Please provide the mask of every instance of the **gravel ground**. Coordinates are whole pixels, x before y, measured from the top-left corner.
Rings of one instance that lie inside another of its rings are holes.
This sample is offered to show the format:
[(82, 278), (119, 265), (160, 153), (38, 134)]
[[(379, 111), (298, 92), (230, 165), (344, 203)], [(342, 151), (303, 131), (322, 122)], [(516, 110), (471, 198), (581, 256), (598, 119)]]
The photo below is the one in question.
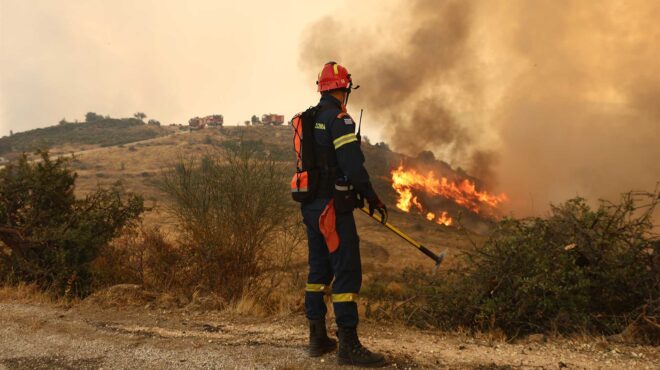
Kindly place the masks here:
[[(304, 319), (297, 315), (269, 319), (231, 316), (227, 314), (177, 311), (103, 309), (79, 306), (68, 309), (57, 306), (0, 302), (0, 368), (15, 369), (287, 369), (334, 368), (336, 359), (334, 353), (318, 359), (308, 359), (305, 354), (306, 330)], [(658, 347), (621, 345), (585, 338), (580, 340), (535, 338), (515, 344), (454, 334), (414, 330), (409, 328), (368, 324), (361, 328), (364, 343), (386, 354), (389, 360), (388, 368), (514, 369), (660, 369)]]

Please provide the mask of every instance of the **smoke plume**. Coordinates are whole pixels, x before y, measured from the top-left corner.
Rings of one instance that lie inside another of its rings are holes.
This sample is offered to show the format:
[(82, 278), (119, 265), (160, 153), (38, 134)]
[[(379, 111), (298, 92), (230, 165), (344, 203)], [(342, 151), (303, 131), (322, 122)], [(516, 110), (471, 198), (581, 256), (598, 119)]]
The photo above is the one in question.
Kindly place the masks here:
[(653, 188), (660, 179), (660, 49), (660, 3), (643, 1), (614, 2), (526, 1), (448, 1), (417, 0), (399, 2), (374, 29), (355, 25), (339, 17), (326, 17), (308, 28), (301, 52), (301, 64), (314, 77), (325, 61), (334, 60), (345, 65), (362, 88), (351, 96), (351, 106), (364, 107), (374, 125), (378, 124), (382, 137), (396, 149), (413, 155), (427, 149), (454, 166), (466, 168), (496, 190), (506, 192), (511, 196), (510, 208), (522, 214), (538, 213), (549, 201), (560, 201), (578, 194), (590, 198), (611, 197), (628, 190)]

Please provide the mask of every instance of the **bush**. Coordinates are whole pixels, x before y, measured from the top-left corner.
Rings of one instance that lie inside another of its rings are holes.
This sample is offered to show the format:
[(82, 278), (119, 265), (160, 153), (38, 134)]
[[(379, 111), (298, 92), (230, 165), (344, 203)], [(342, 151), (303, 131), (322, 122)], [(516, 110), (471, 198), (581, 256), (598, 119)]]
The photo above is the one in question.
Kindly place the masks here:
[(97, 256), (100, 249), (119, 233), (122, 228), (136, 220), (144, 210), (142, 198), (131, 195), (124, 197), (118, 188), (100, 189), (79, 200), (74, 195), (76, 174), (69, 169), (65, 159), (59, 158), (53, 161), (46, 152), (37, 152), (42, 158), (37, 162), (29, 162), (26, 155), (0, 171), (0, 246), (4, 248), (0, 256), (0, 278), (11, 283), (34, 283), (59, 295), (83, 296), (89, 293), (92, 279), (89, 270), (89, 264)]
[[(406, 295), (394, 299), (401, 301), (411, 299), (413, 303), (384, 311), (391, 315), (408, 318), (413, 323), (451, 329), (467, 327), (479, 330), (501, 330), (512, 337), (522, 334), (538, 332), (553, 332), (566, 333), (584, 331), (606, 334), (619, 333), (643, 314), (648, 324), (655, 327), (645, 339), (658, 343), (660, 339), (657, 325), (660, 287), (660, 243), (655, 235), (651, 219), (659, 194), (630, 193), (623, 196), (621, 204), (602, 203), (596, 210), (592, 209), (580, 197), (552, 207), (551, 215), (547, 218), (505, 219), (499, 223), (487, 241), (465, 256), (463, 267), (455, 270), (442, 279), (433, 278), (414, 271), (406, 271), (401, 277), (394, 279), (406, 283)], [(367, 295), (376, 298), (379, 288), (374, 286)]]
[[(287, 237), (295, 231), (293, 215), (298, 214), (292, 209), (282, 173), (275, 162), (260, 155), (251, 146), (241, 145), (224, 151), (212, 152), (204, 156), (182, 159), (172, 168), (163, 174), (160, 188), (169, 196), (171, 213), (177, 218), (182, 234), (180, 245), (189, 263), (189, 284), (191, 290), (203, 290), (213, 292), (228, 300), (234, 300), (257, 288), (272, 265), (270, 257), (279, 240)], [(297, 245), (293, 243), (283, 247), (290, 249)]]
[(98, 121), (104, 119), (104, 117), (93, 112), (87, 112), (85, 116), (85, 122), (88, 123)]
[(181, 276), (185, 270), (185, 257), (179, 249), (167, 239), (157, 227), (150, 228), (142, 226), (126, 230), (122, 235), (103, 247), (98, 257), (92, 264), (92, 269), (95, 279), (95, 284), (99, 287), (109, 286), (120, 283), (139, 284), (150, 290), (165, 291), (175, 290), (178, 284), (186, 280), (185, 276)]

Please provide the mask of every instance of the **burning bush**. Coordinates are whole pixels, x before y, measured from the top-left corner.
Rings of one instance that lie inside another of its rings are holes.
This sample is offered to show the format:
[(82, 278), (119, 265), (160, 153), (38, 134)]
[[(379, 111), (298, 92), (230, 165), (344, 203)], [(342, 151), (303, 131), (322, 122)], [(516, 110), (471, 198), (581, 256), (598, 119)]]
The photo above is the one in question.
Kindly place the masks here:
[(10, 164), (0, 171), (0, 278), (11, 283), (21, 282), (38, 284), (41, 288), (50, 289), (58, 295), (85, 295), (89, 293), (92, 280), (88, 264), (99, 254), (99, 250), (118, 234), (124, 227), (133, 223), (143, 211), (143, 198), (131, 195), (124, 197), (118, 188), (100, 189), (82, 199), (77, 199), (74, 194), (76, 175), (68, 168), (66, 159), (51, 160), (47, 152), (40, 152), (40, 161), (30, 162), (24, 154), (16, 163)]
[(460, 208), (468, 210), (475, 215), (493, 213), (497, 206), (508, 199), (505, 194), (495, 195), (483, 190), (477, 189), (475, 182), (467, 178), (453, 180), (443, 176), (438, 176), (432, 171), (423, 174), (414, 168), (407, 168), (402, 164), (392, 171), (392, 186), (398, 196), (396, 207), (407, 213), (414, 209), (428, 220), (444, 226), (452, 225), (454, 221), (446, 209), (430, 206), (429, 204), (435, 203), (439, 200), (443, 200)]
[[(660, 282), (660, 242), (653, 232), (652, 215), (660, 194), (656, 193), (627, 193), (619, 204), (603, 203), (596, 209), (589, 208), (584, 199), (576, 198), (554, 207), (548, 218), (505, 219), (500, 222), (485, 243), (466, 255), (464, 267), (453, 271), (442, 280), (407, 270), (399, 279), (406, 283), (406, 295), (394, 298), (398, 301), (410, 300), (409, 304), (392, 305), (389, 310), (379, 310), (390, 315), (400, 315), (417, 324), (430, 325), (451, 329), (463, 326), (480, 330), (499, 329), (511, 336), (535, 332), (559, 332), (564, 333), (587, 330), (592, 332), (610, 334), (621, 332), (630, 323), (642, 324), (651, 330), (638, 330), (647, 340), (659, 342), (658, 321)], [(372, 287), (372, 297), (376, 297), (379, 287)]]

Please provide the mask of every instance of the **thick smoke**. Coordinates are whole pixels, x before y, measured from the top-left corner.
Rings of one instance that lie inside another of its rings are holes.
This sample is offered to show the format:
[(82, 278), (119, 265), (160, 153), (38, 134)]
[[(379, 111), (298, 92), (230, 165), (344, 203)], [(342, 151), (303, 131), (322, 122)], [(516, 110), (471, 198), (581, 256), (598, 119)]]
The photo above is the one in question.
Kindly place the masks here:
[(591, 198), (612, 197), (626, 190), (653, 188), (660, 179), (660, 54), (660, 3), (641, 1), (617, 2), (523, 1), (484, 2), (416, 0), (402, 2), (373, 30), (355, 26), (339, 18), (325, 18), (308, 29), (301, 56), (302, 65), (315, 75), (325, 61), (335, 60), (346, 65), (363, 88), (351, 96), (351, 105), (364, 108), (380, 127), (382, 136), (396, 149), (415, 155), (423, 150), (433, 150), (438, 158), (465, 168), (495, 188), (511, 195), (510, 207), (522, 214), (537, 213), (550, 201), (560, 201), (578, 194)]

